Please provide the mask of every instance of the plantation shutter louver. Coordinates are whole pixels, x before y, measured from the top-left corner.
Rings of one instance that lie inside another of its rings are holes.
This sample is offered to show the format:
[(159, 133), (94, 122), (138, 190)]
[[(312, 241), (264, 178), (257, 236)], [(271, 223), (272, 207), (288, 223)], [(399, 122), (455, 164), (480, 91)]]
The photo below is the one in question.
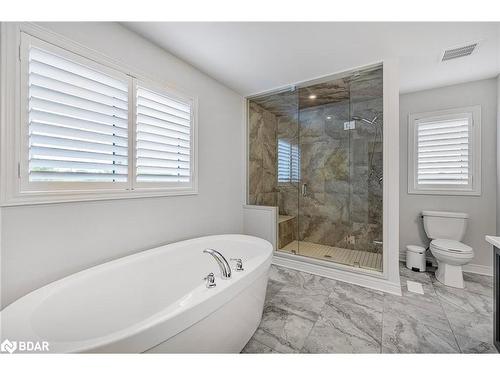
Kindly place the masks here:
[(192, 147), (191, 143), (192, 121), (192, 106), (191, 102), (183, 100), (149, 90), (139, 85), (137, 89), (136, 162), (136, 182), (159, 183), (170, 183), (175, 184), (191, 182), (191, 165)]
[(128, 82), (126, 76), (121, 80), (97, 70), (31, 45), (28, 52), (28, 96), (29, 181), (96, 182), (126, 182), (128, 173)]
[(471, 118), (465, 116), (439, 121), (421, 121), (416, 124), (417, 156), (417, 185), (469, 185), (471, 176), (470, 173), (471, 163), (469, 151), (471, 141), (470, 138)]

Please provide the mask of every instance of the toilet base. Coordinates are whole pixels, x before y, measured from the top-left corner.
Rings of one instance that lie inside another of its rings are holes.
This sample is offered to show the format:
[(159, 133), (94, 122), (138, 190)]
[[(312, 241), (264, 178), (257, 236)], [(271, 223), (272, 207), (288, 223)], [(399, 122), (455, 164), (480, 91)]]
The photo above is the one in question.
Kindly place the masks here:
[(452, 265), (443, 263), (438, 260), (438, 267), (435, 273), (436, 279), (443, 284), (447, 286), (464, 289), (464, 285), (463, 274), (461, 265)]

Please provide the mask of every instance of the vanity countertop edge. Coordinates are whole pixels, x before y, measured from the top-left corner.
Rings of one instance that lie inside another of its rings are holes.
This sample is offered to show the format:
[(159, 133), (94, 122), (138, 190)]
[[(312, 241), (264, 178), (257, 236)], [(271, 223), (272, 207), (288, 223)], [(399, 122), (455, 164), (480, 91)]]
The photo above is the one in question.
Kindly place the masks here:
[(493, 245), (494, 246), (498, 248), (500, 248), (500, 237), (498, 236), (492, 236), (489, 235), (485, 236), (486, 241)]

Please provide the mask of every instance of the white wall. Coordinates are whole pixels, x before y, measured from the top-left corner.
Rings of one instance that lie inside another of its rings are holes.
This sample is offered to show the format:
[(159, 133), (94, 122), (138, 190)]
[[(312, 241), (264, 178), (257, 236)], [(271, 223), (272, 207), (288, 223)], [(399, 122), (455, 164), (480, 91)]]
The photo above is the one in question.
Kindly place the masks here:
[[(497, 79), (489, 79), (406, 94), (400, 96), (400, 219), (400, 250), (404, 251), (409, 243), (428, 246), (428, 240), (423, 229), (422, 221), (419, 215), (423, 209), (445, 210), (469, 213), (470, 217), (464, 242), (474, 248), (475, 256), (471, 264), (490, 266), (492, 262), (490, 246), (484, 240), (485, 234), (495, 234), (497, 230), (496, 217), (497, 186), (496, 169), (497, 89)], [(407, 193), (408, 113), (422, 112), (473, 105), (481, 104), (482, 130), (482, 196), (451, 196), (411, 195)]]
[(2, 208), (0, 217), (1, 259), (1, 307), (5, 306), (27, 293), (59, 278), (108, 260), (153, 247), (160, 244), (203, 235), (221, 233), (240, 233), (242, 229), (242, 181), (243, 103), (242, 97), (219, 83), (116, 23), (53, 23), (42, 25), (154, 77), (158, 77), (191, 94), (199, 96), (199, 195), (192, 196), (118, 200)]

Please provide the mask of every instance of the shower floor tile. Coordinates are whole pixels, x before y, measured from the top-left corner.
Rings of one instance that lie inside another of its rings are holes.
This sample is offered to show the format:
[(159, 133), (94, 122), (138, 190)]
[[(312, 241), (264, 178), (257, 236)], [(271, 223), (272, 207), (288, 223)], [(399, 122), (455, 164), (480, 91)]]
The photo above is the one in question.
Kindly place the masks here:
[(293, 253), (298, 250), (297, 254), (317, 259), (326, 260), (337, 263), (371, 270), (382, 271), (382, 254), (336, 247), (304, 241), (299, 241), (295, 240), (278, 251), (289, 253)]

